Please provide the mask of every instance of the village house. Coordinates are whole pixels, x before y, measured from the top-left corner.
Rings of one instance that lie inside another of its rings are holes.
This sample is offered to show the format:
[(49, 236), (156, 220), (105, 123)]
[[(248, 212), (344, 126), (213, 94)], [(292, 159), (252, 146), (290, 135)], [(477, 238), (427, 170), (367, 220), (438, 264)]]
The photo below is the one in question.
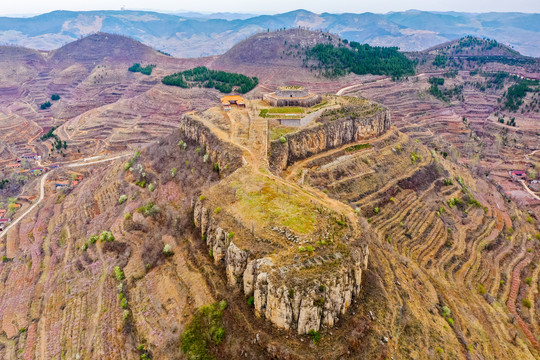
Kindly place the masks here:
[(515, 180), (527, 180), (528, 178), (527, 174), (525, 171), (521, 170), (512, 170), (514, 171), (509, 171), (509, 173), (512, 179)]
[(12, 164), (8, 164), (6, 167), (7, 170), (12, 170), (17, 169), (22, 167), (23, 166), (19, 163), (14, 163)]
[(0, 218), (0, 231), (2, 231), (11, 223), (11, 219), (5, 218)]
[(221, 102), (222, 104), (223, 110), (228, 111), (231, 109), (231, 104), (234, 104), (238, 106), (236, 107), (246, 107), (245, 101), (243, 97), (236, 95), (232, 95), (230, 96), (226, 96), (221, 98)]
[(70, 184), (68, 181), (56, 181), (55, 184), (56, 190), (67, 188), (71, 185)]
[(43, 167), (39, 167), (37, 168), (33, 168), (29, 170), (30, 172), (35, 173), (38, 171), (44, 173), (42, 172), (46, 172), (47, 169)]
[(30, 153), (32, 154), (25, 154), (21, 156), (21, 159), (30, 160), (37, 160), (35, 161), (42, 159), (40, 158), (42, 157), (35, 153)]

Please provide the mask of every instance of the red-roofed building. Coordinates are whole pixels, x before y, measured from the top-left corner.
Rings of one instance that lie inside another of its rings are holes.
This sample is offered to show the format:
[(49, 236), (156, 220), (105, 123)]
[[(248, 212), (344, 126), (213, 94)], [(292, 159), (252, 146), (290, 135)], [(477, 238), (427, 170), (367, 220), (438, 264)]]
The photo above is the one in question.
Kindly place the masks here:
[(516, 180), (521, 180), (519, 179), (527, 180), (528, 178), (528, 176), (526, 172), (521, 170), (514, 170), (509, 172), (511, 177)]

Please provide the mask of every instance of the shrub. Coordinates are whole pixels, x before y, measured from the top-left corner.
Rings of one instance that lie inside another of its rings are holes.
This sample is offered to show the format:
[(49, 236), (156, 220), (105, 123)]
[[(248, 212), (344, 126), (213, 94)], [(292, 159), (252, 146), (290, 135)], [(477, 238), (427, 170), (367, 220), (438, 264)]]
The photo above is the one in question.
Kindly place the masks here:
[(295, 290), (293, 289), (289, 289), (288, 292), (288, 297), (291, 299), (293, 299), (295, 294)]
[(115, 276), (118, 281), (120, 281), (124, 280), (124, 274), (121, 268), (117, 266), (114, 267)]
[(166, 256), (170, 256), (173, 255), (173, 252), (170, 245), (169, 244), (165, 244), (164, 249), (163, 247), (163, 252)]
[(421, 161), (422, 157), (418, 154), (414, 152), (413, 151), (410, 155), (410, 157), (412, 164), (414, 164), (418, 161)]
[(56, 101), (60, 99), (60, 96), (57, 94), (52, 94), (51, 96), (51, 100)]
[(148, 187), (149, 191), (152, 192), (155, 190), (155, 186), (154, 183), (151, 183)]
[(532, 278), (531, 277), (527, 277), (525, 280), (525, 283), (530, 286), (532, 282)]
[(320, 341), (321, 337), (320, 332), (316, 331), (312, 329), (308, 333), (309, 336), (311, 337), (314, 344), (318, 344)]
[(127, 196), (123, 194), (123, 195), (120, 196), (118, 200), (119, 205), (120, 204), (123, 204), (126, 200), (127, 202)]
[(222, 341), (225, 335), (225, 331), (223, 327), (223, 312), (226, 307), (226, 302), (215, 303), (201, 307), (194, 315), (191, 321), (186, 327), (184, 332), (181, 337), (181, 349), (188, 359), (194, 359), (209, 360), (213, 358), (209, 349), (212, 345), (219, 345)]
[(41, 104), (40, 107), (43, 111), (44, 110), (48, 108), (52, 106), (50, 105), (52, 105), (50, 101), (48, 101), (46, 102)]
[(130, 213), (126, 213), (124, 217), (125, 217), (125, 220), (130, 220), (131, 218), (131, 214)]
[(207, 152), (203, 157), (203, 162), (206, 162), (204, 163), (208, 162), (209, 158), (209, 154)]
[(379, 207), (375, 207), (373, 211), (375, 213), (373, 214), (378, 214), (380, 210)]
[(227, 239), (232, 239), (234, 236), (234, 232), (229, 232), (227, 236), (229, 238)]
[(281, 143), (283, 144), (287, 142), (287, 138), (283, 136), (282, 135), (279, 139), (280, 143)]
[(450, 325), (453, 325), (454, 323), (454, 322), (453, 318), (449, 317), (448, 316), (447, 320)]
[(89, 241), (91, 244), (95, 244), (98, 239), (98, 236), (94, 235), (90, 237)]
[(127, 300), (124, 296), (124, 298), (122, 298), (120, 305), (122, 309), (127, 309), (128, 305)]
[(217, 214), (219, 214), (221, 211), (222, 210), (221, 207), (217, 207), (214, 212)]
[(455, 206), (460, 205), (462, 203), (460, 199), (456, 198), (452, 198), (448, 200), (448, 205), (451, 209)]
[(530, 308), (532, 307), (532, 303), (531, 300), (527, 299), (523, 299), (522, 302), (523, 306), (528, 307), (526, 308)]
[(485, 287), (481, 284), (478, 284), (477, 289), (479, 294), (481, 295), (485, 295), (486, 293)]
[(113, 242), (115, 239), (114, 235), (109, 231), (103, 231), (99, 236), (99, 240), (102, 242)]
[(178, 171), (177, 168), (173, 168), (171, 171), (171, 177), (172, 177), (174, 178), (177, 174)]
[(155, 205), (151, 202), (137, 209), (137, 212), (142, 213), (144, 217), (150, 216), (154, 217), (155, 216), (160, 212), (160, 208), (156, 205)]
[(255, 297), (251, 296), (247, 299), (247, 303), (250, 307), (254, 307), (254, 298)]
[(442, 308), (443, 312), (443, 317), (449, 317), (451, 314), (451, 310), (447, 306), (443, 306)]

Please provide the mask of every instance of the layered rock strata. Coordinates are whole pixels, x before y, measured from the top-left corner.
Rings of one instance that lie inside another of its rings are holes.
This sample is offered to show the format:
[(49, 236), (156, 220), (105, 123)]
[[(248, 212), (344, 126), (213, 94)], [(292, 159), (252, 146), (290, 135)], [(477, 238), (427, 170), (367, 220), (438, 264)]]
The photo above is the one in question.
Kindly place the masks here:
[[(277, 265), (275, 260), (270, 255), (258, 257), (247, 249), (242, 249), (236, 245), (230, 231), (222, 228), (211, 212), (204, 205), (203, 201), (197, 200), (194, 204), (194, 222), (207, 246), (215, 264), (223, 263), (229, 286), (244, 293), (246, 297), (253, 297), (255, 315), (265, 318), (279, 328), (295, 331), (299, 334), (306, 334), (311, 330), (318, 331), (323, 327), (333, 327), (351, 306), (359, 293), (362, 281), (362, 272), (367, 268), (368, 248), (356, 248), (342, 253), (337, 252), (323, 256), (315, 256), (302, 260), (296, 258), (285, 264)], [(315, 267), (331, 267), (331, 271), (312, 272)]]
[(349, 117), (345, 116), (333, 121), (326, 121), (290, 134), (284, 135), (286, 141), (280, 140), (275, 140), (271, 142), (269, 152), (269, 160), (272, 170), (279, 172), (295, 162), (334, 148), (337, 148), (344, 145), (379, 136), (389, 129), (391, 125), (390, 113), (388, 109), (382, 107), (372, 114), (360, 117)]
[(209, 156), (210, 161), (218, 166), (221, 174), (227, 175), (233, 172), (237, 169), (242, 166), (242, 151), (237, 147), (227, 142), (221, 140), (204, 124), (200, 121), (196, 119), (189, 114), (185, 114), (180, 122), (179, 128), (181, 133), (187, 140), (192, 141), (200, 145), (206, 152)]

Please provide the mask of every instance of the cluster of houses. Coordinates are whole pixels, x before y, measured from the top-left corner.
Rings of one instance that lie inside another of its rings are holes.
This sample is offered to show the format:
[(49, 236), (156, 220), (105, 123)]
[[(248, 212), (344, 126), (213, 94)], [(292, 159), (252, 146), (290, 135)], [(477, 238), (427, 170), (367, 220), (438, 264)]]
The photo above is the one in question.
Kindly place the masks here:
[[(9, 213), (7, 209), (0, 209), (0, 231), (3, 231), (11, 222), (12, 221), (9, 215)], [(18, 203), (13, 203), (9, 205), (10, 210), (11, 209), (19, 209), (22, 205)]]
[(68, 188), (78, 186), (79, 182), (83, 180), (83, 176), (80, 174), (74, 174), (74, 175), (71, 181), (66, 180), (60, 181), (56, 181), (54, 186), (57, 191), (60, 190)]
[(7, 218), (6, 219), (6, 214), (7, 210), (5, 209), (0, 209), (0, 231), (2, 231), (11, 223), (11, 219)]
[(47, 170), (47, 168), (42, 166), (29, 169), (23, 169), (22, 162), (23, 160), (28, 161), (41, 161), (41, 156), (35, 153), (28, 153), (30, 154), (25, 154), (17, 158), (17, 162), (9, 164), (5, 166), (4, 170), (11, 172), (12, 171), (16, 171), (19, 173), (30, 172), (34, 173), (38, 172), (43, 172)]
[(529, 179), (527, 172), (523, 170), (512, 170), (508, 172), (513, 181), (518, 182), (522, 180), (526, 183), (525, 184), (533, 191), (537, 191), (536, 192), (540, 191), (540, 180), (534, 179)]
[(7, 172), (12, 172), (16, 171), (18, 173), (26, 173), (39, 174), (58, 167), (57, 163), (51, 165), (34, 167), (29, 169), (24, 169), (22, 162), (23, 160), (30, 161), (41, 161), (41, 156), (35, 153), (28, 153), (30, 154), (25, 154), (17, 158), (17, 162), (12, 163), (5, 166), (3, 170)]

